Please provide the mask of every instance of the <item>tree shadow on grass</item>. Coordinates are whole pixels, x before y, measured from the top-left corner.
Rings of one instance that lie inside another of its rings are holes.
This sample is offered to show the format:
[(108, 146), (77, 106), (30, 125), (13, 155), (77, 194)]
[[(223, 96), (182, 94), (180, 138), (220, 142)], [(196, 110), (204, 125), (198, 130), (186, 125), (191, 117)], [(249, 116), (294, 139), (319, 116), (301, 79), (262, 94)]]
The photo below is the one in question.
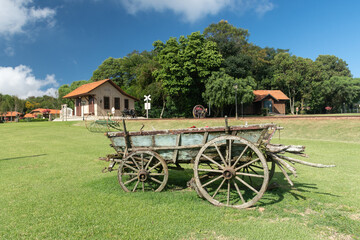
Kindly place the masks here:
[(283, 174), (279, 172), (274, 174), (274, 178), (270, 181), (268, 189), (263, 196), (259, 201), (258, 206), (266, 206), (275, 204), (281, 202), (284, 198), (285, 195), (289, 193), (294, 199), (299, 201), (307, 199), (307, 193), (326, 195), (333, 197), (342, 197), (331, 193), (322, 192), (318, 191), (317, 184), (315, 183), (307, 183), (295, 182), (293, 187), (285, 179)]
[(0, 159), (0, 161), (13, 160), (27, 158), (33, 158), (42, 156), (46, 156), (48, 154), (37, 154), (39, 155), (34, 155), (26, 156), (16, 157), (8, 158)]

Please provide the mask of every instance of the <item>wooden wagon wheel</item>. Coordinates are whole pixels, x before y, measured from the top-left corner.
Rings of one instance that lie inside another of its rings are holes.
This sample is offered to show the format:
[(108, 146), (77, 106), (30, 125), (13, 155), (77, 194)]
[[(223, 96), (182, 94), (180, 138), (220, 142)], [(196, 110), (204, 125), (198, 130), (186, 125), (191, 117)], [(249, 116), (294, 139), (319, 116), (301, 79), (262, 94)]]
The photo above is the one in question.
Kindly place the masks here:
[(196, 105), (193, 109), (193, 117), (196, 118), (205, 118), (206, 114), (206, 109), (201, 105)]
[(255, 204), (263, 195), (267, 188), (269, 177), (269, 172), (267, 163), (261, 151), (252, 143), (240, 137), (227, 135), (218, 137), (205, 144), (200, 150), (196, 157), (194, 167), (194, 174), (196, 185), (202, 196), (206, 198), (211, 203), (217, 206), (226, 206), (240, 209), (249, 207)]
[(143, 191), (151, 191), (160, 192), (165, 186), (167, 182), (168, 178), (168, 170), (167, 165), (163, 158), (158, 154), (154, 152), (150, 151), (136, 151), (127, 156), (120, 164), (118, 171), (118, 180), (121, 187), (124, 191), (129, 192), (131, 191), (134, 192), (138, 190)]

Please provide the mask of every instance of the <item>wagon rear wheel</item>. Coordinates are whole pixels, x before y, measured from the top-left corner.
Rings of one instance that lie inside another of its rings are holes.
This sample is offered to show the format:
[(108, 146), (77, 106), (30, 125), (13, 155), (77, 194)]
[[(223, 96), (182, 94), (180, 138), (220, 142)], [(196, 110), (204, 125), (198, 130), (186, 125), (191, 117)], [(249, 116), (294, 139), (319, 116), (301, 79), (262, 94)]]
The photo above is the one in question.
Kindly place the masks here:
[(136, 151), (127, 156), (120, 164), (118, 171), (118, 180), (121, 187), (124, 191), (128, 192), (143, 191), (151, 191), (160, 192), (165, 186), (167, 182), (168, 178), (168, 169), (166, 163), (160, 155), (154, 152), (150, 151)]
[(194, 174), (196, 185), (202, 196), (206, 198), (211, 203), (217, 206), (226, 206), (240, 209), (249, 207), (255, 204), (263, 195), (267, 187), (269, 179), (269, 172), (267, 163), (261, 151), (252, 143), (238, 136), (221, 136), (210, 141), (202, 147), (196, 157), (194, 167)]

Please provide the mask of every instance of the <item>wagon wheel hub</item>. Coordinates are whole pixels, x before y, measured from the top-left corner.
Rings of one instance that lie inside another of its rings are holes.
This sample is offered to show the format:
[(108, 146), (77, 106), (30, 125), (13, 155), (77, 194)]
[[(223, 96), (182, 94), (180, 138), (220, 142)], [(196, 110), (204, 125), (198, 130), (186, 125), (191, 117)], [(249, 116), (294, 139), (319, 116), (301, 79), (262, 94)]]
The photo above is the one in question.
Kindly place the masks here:
[(236, 172), (234, 168), (232, 167), (228, 167), (224, 168), (224, 169), (222, 174), (225, 179), (229, 180), (235, 177), (236, 176)]
[(138, 177), (139, 181), (144, 182), (147, 180), (148, 176), (149, 175), (147, 171), (143, 170), (140, 170), (138, 173)]

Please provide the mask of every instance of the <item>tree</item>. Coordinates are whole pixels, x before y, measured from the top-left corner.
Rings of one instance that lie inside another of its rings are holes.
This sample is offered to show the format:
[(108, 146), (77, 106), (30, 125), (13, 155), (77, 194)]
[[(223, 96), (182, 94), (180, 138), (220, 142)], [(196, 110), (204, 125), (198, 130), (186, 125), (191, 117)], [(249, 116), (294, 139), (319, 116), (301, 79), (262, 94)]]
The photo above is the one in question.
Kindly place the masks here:
[(274, 79), (273, 86), (278, 88), (286, 93), (290, 99), (290, 109), (292, 114), (296, 113), (295, 112), (295, 101), (298, 100), (303, 99), (306, 91), (303, 91), (308, 84), (310, 80), (308, 76), (308, 66), (310, 59), (305, 59), (300, 57), (292, 56), (288, 53), (281, 53), (276, 55), (273, 62), (275, 68), (274, 73)]
[[(253, 88), (257, 85), (252, 77), (248, 77), (243, 79), (236, 79), (232, 77), (227, 74), (223, 71), (213, 72), (210, 78), (206, 81), (204, 93), (202, 95), (205, 101), (211, 103), (211, 105), (217, 108), (221, 111), (221, 115), (223, 116), (223, 111), (225, 106), (235, 104), (235, 94), (238, 98), (238, 102), (248, 103), (253, 101), (254, 97), (253, 92)], [(237, 86), (237, 89), (234, 87)], [(234, 93), (237, 91), (237, 94)]]
[(329, 106), (336, 110), (340, 112), (344, 105), (349, 105), (360, 100), (360, 79), (354, 79), (349, 77), (339, 76), (333, 76), (331, 79), (324, 81), (321, 92), (324, 97), (323, 107)]
[(202, 101), (200, 93), (204, 91), (204, 82), (211, 74), (213, 72), (218, 70), (222, 62), (222, 57), (219, 53), (215, 42), (205, 41), (204, 35), (196, 32), (186, 37), (181, 36), (177, 42), (177, 39), (172, 37), (164, 44), (163, 42), (159, 41), (154, 42), (154, 50), (157, 55), (156, 59), (162, 67), (154, 71), (154, 75), (157, 81), (161, 83), (165, 95), (172, 99), (178, 109), (178, 113), (182, 113), (186, 115), (190, 115), (193, 105), (199, 104)]
[(92, 77), (90, 78), (90, 82), (92, 82), (110, 78), (120, 86), (123, 84), (121, 67), (121, 59), (119, 58), (117, 59), (110, 57), (108, 59), (104, 60), (104, 61), (93, 73)]
[(333, 55), (319, 55), (315, 62), (317, 63), (322, 72), (322, 77), (324, 80), (328, 80), (332, 77), (335, 76), (339, 76), (352, 77), (351, 73), (348, 67), (348, 64), (343, 60)]
[(248, 30), (243, 29), (241, 28), (237, 28), (226, 21), (222, 20), (215, 24), (211, 24), (206, 28), (205, 28), (203, 33), (206, 39), (212, 41), (216, 42), (220, 52), (225, 60), (228, 56), (234, 56), (241, 52), (248, 43), (248, 39), (249, 35)]

